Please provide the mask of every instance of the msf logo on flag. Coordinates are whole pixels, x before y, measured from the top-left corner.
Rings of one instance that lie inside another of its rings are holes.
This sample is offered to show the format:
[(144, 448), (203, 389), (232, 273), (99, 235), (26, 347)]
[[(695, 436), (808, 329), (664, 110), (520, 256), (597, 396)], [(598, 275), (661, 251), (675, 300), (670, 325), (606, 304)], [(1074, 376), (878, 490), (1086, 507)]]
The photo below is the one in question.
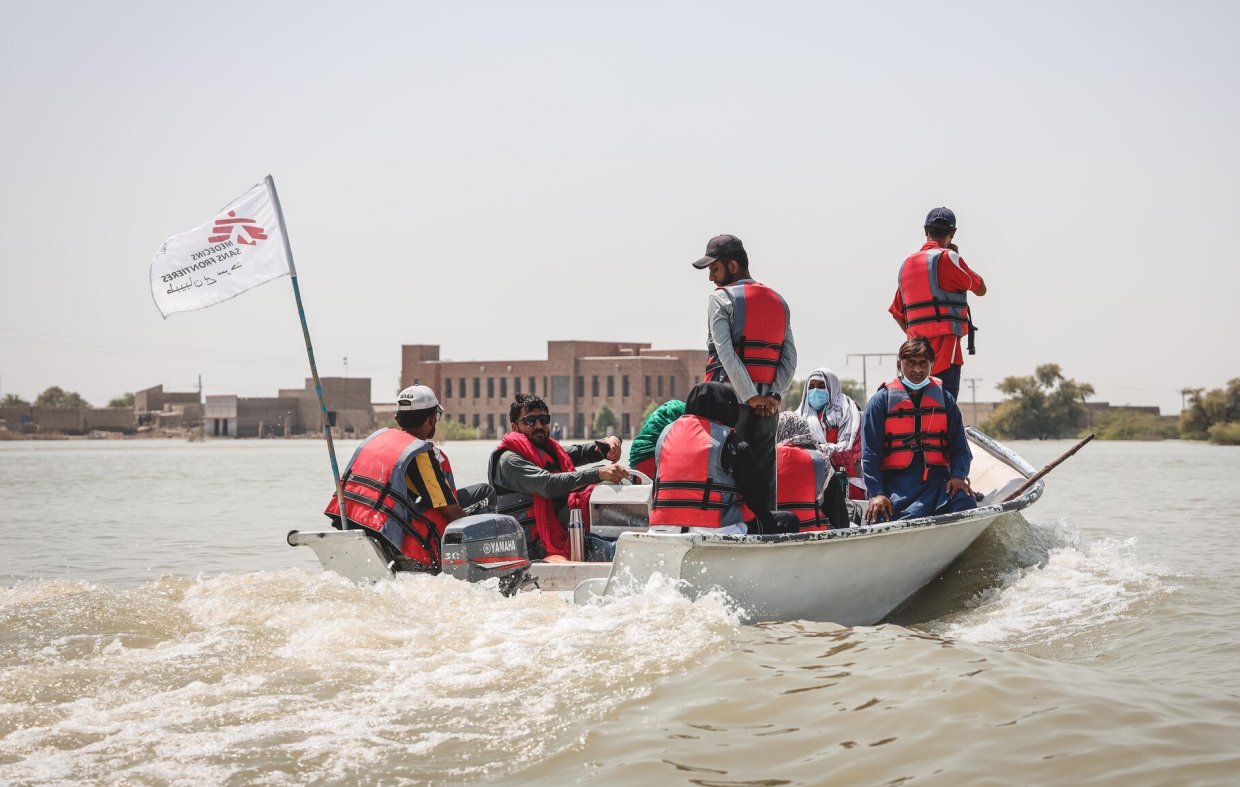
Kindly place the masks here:
[(241, 245), (255, 246), (257, 242), (268, 238), (264, 228), (257, 225), (254, 219), (246, 218), (236, 218), (236, 211), (230, 210), (227, 214), (216, 219), (212, 230), (213, 234), (207, 240), (212, 243), (218, 243), (232, 239), (235, 231), (235, 242)]

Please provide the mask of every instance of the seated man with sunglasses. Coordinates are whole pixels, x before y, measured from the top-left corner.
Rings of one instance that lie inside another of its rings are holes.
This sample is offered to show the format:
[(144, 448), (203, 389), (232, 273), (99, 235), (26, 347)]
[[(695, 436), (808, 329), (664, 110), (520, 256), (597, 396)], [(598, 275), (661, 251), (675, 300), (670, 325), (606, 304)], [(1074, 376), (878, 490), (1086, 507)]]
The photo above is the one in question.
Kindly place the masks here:
[[(517, 394), (510, 408), (511, 431), (504, 436), (489, 462), (489, 480), (499, 495), (497, 511), (517, 518), (526, 529), (530, 559), (569, 560), (569, 542), (566, 527), (569, 514), (568, 495), (600, 481), (618, 483), (628, 475), (628, 468), (614, 463), (620, 456), (620, 439), (612, 436), (594, 443), (564, 448), (550, 436), (551, 420), (546, 402), (531, 394)], [(587, 559), (611, 559), (602, 540), (587, 536)], [(580, 466), (604, 461), (609, 463), (597, 467), (576, 469)]]
[[(351, 528), (360, 525), (378, 532), (397, 554), (392, 554), (408, 570), (440, 571), (440, 544), (445, 526), (458, 518), (492, 509), (495, 492), (489, 484), (481, 483), (457, 490), (448, 458), (431, 442), (444, 411), (433, 391), (425, 385), (414, 385), (399, 392), (395, 417), (399, 429), (379, 429), (358, 446), (342, 477), (346, 510)], [(338, 500), (333, 496), (325, 512), (338, 529), (340, 525)]]

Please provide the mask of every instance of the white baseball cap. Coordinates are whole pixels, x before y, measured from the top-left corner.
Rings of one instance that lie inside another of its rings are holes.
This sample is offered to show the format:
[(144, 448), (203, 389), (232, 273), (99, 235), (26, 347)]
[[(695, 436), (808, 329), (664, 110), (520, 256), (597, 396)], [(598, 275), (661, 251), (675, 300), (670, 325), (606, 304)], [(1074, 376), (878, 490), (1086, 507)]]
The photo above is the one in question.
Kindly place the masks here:
[(401, 411), (415, 411), (436, 408), (440, 408), (440, 404), (436, 396), (430, 387), (423, 385), (415, 385), (402, 390), (397, 396), (397, 409)]

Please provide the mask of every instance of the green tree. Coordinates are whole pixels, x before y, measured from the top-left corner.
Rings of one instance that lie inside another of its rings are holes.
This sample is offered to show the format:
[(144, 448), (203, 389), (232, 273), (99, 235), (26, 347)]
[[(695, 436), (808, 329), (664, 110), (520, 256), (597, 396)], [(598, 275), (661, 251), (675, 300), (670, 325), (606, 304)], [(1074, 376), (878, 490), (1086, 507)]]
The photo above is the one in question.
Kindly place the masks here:
[(1215, 442), (1222, 442), (1214, 436), (1229, 434), (1229, 430), (1225, 425), (1235, 423), (1240, 424), (1240, 378), (1234, 378), (1228, 382), (1226, 389), (1213, 389), (1203, 394), (1203, 389), (1191, 389), (1190, 407), (1181, 414), (1180, 427), (1182, 436), (1189, 439), (1210, 439)]
[(133, 407), (135, 400), (134, 394), (131, 392), (127, 392), (121, 396), (111, 399), (108, 404), (108, 407)]
[(1037, 367), (1032, 376), (1008, 376), (995, 387), (1010, 398), (1000, 404), (982, 426), (983, 430), (1004, 437), (1020, 439), (1046, 439), (1069, 436), (1076, 434), (1085, 414), (1084, 398), (1095, 394), (1092, 385), (1063, 377), (1060, 366), (1056, 364), (1044, 364)]
[(10, 393), (5, 395), (2, 401), (0, 399), (0, 406), (5, 407), (27, 407), (31, 404), (18, 395)]
[(641, 417), (643, 423), (661, 406), (658, 402), (651, 400), (644, 410)]
[(435, 440), (439, 441), (456, 440), (475, 440), (479, 438), (478, 430), (472, 427), (468, 427), (458, 421), (445, 418), (438, 423), (436, 429)]
[(799, 408), (802, 400), (804, 385), (804, 380), (793, 378), (781, 403), (782, 409), (788, 411), (794, 411)]
[(868, 400), (868, 394), (862, 388), (860, 382), (853, 379), (841, 379), (841, 386), (843, 393), (850, 397), (862, 409)]
[(1129, 410), (1117, 409), (1102, 413), (1096, 420), (1093, 430), (1099, 439), (1116, 440), (1152, 440), (1173, 439), (1179, 437), (1179, 430), (1176, 424), (1152, 414), (1136, 412)]
[(612, 410), (607, 402), (602, 402), (596, 411), (593, 421), (593, 433), (598, 436), (602, 436), (607, 434), (609, 428), (614, 430), (618, 424), (618, 420), (614, 411)]
[(80, 396), (77, 392), (65, 391), (58, 386), (52, 386), (43, 391), (36, 399), (35, 406), (39, 407), (60, 408), (88, 408), (92, 406)]

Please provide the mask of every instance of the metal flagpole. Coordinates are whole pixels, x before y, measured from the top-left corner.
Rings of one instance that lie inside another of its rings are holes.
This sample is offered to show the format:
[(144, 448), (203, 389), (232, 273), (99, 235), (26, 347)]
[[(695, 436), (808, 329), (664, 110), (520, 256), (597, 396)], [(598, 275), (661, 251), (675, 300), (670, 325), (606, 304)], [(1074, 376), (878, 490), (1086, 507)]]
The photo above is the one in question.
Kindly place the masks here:
[(289, 268), (292, 285), (316, 392), (320, 406), (321, 421), (326, 439), (341, 518), (341, 529), (347, 528), (348, 524), (342, 486), (327, 412), (299, 288), (297, 275), (288, 234), (281, 206), (272, 176), (266, 175), (265, 183), (273, 204), (280, 228), (284, 250)]

